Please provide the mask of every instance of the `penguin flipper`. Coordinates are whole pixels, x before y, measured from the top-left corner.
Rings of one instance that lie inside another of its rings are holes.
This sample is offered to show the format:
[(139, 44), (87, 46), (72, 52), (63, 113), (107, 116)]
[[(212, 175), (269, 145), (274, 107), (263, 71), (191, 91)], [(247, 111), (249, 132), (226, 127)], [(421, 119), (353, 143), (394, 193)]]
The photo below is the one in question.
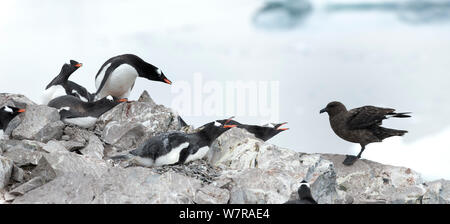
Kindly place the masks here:
[[(105, 72), (102, 80), (100, 85), (97, 90), (95, 95), (98, 95), (104, 87), (104, 86), (106, 83), (106, 82), (109, 78), (113, 70), (116, 69), (117, 66), (114, 66), (112, 65), (108, 67)], [(101, 70), (99, 72), (96, 77), (97, 78), (99, 73), (104, 69), (104, 66), (102, 66)]]

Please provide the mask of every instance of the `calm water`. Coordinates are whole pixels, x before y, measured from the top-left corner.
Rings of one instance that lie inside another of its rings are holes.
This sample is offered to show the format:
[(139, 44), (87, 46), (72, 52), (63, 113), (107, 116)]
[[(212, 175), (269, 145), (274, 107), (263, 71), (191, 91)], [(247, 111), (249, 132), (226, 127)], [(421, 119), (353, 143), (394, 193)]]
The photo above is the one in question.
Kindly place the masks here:
[[(70, 78), (91, 91), (95, 90), (94, 77), (101, 64), (109, 57), (124, 53), (134, 53), (162, 69), (171, 81), (188, 81), (194, 89), (193, 73), (201, 73), (205, 82), (216, 81), (224, 85), (228, 81), (279, 81), (279, 121), (288, 121), (290, 130), (272, 139), (272, 143), (298, 151), (329, 153), (358, 153), (358, 146), (339, 139), (330, 129), (327, 116), (318, 112), (330, 101), (339, 100), (351, 108), (370, 104), (397, 108), (401, 111), (413, 111), (413, 119), (398, 119), (385, 122), (385, 126), (409, 130), (405, 138), (395, 138), (384, 143), (369, 145), (363, 157), (381, 162), (412, 167), (430, 179), (442, 177), (450, 179), (450, 145), (447, 141), (450, 136), (450, 76), (450, 29), (445, 10), (423, 12), (419, 10), (396, 10), (375, 5), (358, 8), (358, 1), (319, 1), (309, 9), (301, 8), (295, 12), (288, 12), (276, 7), (265, 12), (266, 2), (259, 0), (197, 1), (30, 1), (1, 1), (0, 21), (0, 92), (22, 93), (38, 102), (41, 91), (58, 72), (62, 64), (74, 58), (85, 65)], [(170, 106), (177, 94), (172, 93), (170, 86), (139, 79), (130, 98), (136, 99), (143, 90), (148, 90), (157, 103)], [(185, 120), (195, 126), (223, 117), (213, 116), (184, 116)], [(268, 119), (260, 116), (240, 116), (237, 120), (249, 123), (259, 123)], [(393, 1), (397, 5), (405, 1)], [(223, 114), (227, 117), (235, 114)]]

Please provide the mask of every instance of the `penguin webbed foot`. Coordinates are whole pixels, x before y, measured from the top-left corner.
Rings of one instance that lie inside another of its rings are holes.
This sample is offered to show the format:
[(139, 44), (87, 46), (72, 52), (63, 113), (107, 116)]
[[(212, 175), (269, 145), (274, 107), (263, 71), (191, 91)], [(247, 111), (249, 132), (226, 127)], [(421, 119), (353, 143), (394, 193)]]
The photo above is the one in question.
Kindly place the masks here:
[(346, 155), (346, 157), (344, 161), (343, 162), (344, 165), (349, 166), (353, 165), (359, 158), (358, 156), (348, 155)]

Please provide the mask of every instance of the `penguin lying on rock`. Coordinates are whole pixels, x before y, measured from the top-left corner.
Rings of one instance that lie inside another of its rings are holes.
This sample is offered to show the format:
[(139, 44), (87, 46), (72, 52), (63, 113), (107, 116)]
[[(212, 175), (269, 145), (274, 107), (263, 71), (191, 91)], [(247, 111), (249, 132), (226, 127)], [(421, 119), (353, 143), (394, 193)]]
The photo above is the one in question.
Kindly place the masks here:
[(118, 99), (111, 96), (108, 96), (94, 102), (85, 102), (76, 97), (70, 95), (66, 95), (54, 99), (48, 103), (48, 106), (58, 109), (61, 119), (65, 123), (72, 124), (80, 127), (87, 128), (93, 127), (100, 116), (122, 102), (126, 102), (126, 99)]
[(213, 141), (223, 133), (236, 125), (222, 124), (216, 121), (205, 124), (200, 127), (196, 133), (189, 134), (182, 132), (170, 132), (161, 134), (150, 138), (134, 150), (130, 151), (129, 154), (109, 157), (114, 160), (133, 159), (137, 165), (148, 167), (168, 165), (180, 165), (194, 160), (201, 159), (206, 155)]
[(242, 128), (255, 135), (255, 137), (264, 141), (266, 141), (270, 139), (281, 132), (288, 130), (290, 129), (288, 128), (282, 128), (283, 125), (287, 124), (287, 122), (278, 124), (269, 124), (265, 126), (252, 125), (242, 124), (234, 120), (218, 120), (217, 122), (223, 124), (226, 122), (230, 125), (235, 125), (239, 128)]

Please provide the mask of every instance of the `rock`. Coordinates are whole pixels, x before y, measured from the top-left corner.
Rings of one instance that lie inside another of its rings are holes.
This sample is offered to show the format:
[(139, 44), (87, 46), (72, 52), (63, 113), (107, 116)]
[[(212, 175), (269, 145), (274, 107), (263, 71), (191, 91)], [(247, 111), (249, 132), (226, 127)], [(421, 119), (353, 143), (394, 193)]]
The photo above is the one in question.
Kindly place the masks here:
[(123, 124), (116, 121), (112, 121), (107, 124), (104, 129), (102, 136), (105, 143), (113, 145), (120, 148), (126, 149), (135, 148), (143, 141), (146, 134), (145, 132), (145, 128), (142, 124), (138, 123), (127, 123)]
[(138, 102), (142, 102), (147, 103), (151, 106), (149, 107), (153, 107), (157, 106), (157, 105), (150, 96), (148, 92), (145, 89), (144, 91), (141, 95), (138, 100)]
[(201, 187), (201, 182), (198, 180), (184, 176), (174, 172), (167, 172), (161, 175), (149, 171), (148, 169), (139, 167), (134, 167), (123, 170), (117, 169), (113, 169), (112, 172), (105, 175), (100, 180), (94, 203), (105, 203), (109, 204), (124, 203), (152, 203), (162, 204), (184, 203), (182, 204), (192, 203), (196, 190)]
[(197, 190), (197, 191), (194, 198), (194, 202), (198, 204), (227, 204), (230, 198), (230, 193), (228, 190), (212, 186), (213, 185), (207, 185), (203, 187)]
[(14, 164), (12, 160), (9, 159), (2, 156), (0, 156), (0, 189), (2, 189), (6, 187), (9, 183), (13, 169)]
[(318, 203), (333, 203), (337, 198), (337, 192), (334, 190), (336, 185), (335, 181), (336, 177), (332, 163), (324, 159), (319, 155), (311, 155), (301, 154), (266, 143), (256, 138), (245, 130), (237, 128), (233, 128), (220, 136), (213, 144), (207, 156), (207, 160), (212, 164), (222, 168), (224, 173), (220, 178), (224, 178), (229, 179), (230, 191), (231, 192), (230, 203), (283, 203), (289, 199), (292, 193), (297, 191), (301, 181), (304, 179), (318, 187), (312, 189), (312, 193)]
[(12, 138), (20, 140), (26, 139), (31, 140), (36, 140), (46, 142), (51, 139), (59, 139), (62, 135), (62, 130), (64, 126), (60, 119), (59, 113), (56, 109), (52, 108), (42, 105), (36, 106), (28, 106), (26, 111), (23, 116), (22, 121), (12, 132)]
[(353, 203), (419, 203), (418, 199), (426, 192), (422, 184), (424, 183), (420, 175), (416, 172), (408, 168), (385, 165), (363, 159), (359, 160), (352, 166), (346, 166), (341, 163), (345, 159), (345, 155), (333, 155), (327, 154), (322, 156), (332, 162), (336, 165), (337, 183), (337, 188), (342, 196), (350, 195), (353, 199)]
[(33, 169), (31, 173), (31, 177), (32, 179), (25, 183), (15, 188), (9, 192), (10, 195), (19, 196), (23, 195), (28, 192), (45, 184), (56, 178), (56, 173), (48, 162), (44, 157), (42, 157), (39, 162), (37, 167)]
[(0, 94), (0, 107), (2, 107), (5, 105), (17, 107), (27, 109), (25, 108), (29, 105), (36, 105), (36, 103), (35, 103), (23, 95), (19, 94), (1, 93)]
[(72, 141), (70, 139), (66, 141), (60, 141), (60, 143), (64, 146), (67, 151), (73, 152), (79, 150), (80, 150), (86, 146), (86, 142), (82, 142)]
[(40, 187), (30, 191), (23, 195), (16, 198), (13, 202), (15, 204), (83, 204), (91, 202), (94, 197), (94, 193), (92, 183), (97, 179), (92, 176), (87, 176), (82, 174), (78, 174), (74, 173), (74, 174), (59, 176), (55, 179), (49, 183), (45, 184)]
[(36, 165), (42, 156), (42, 150), (43, 144), (39, 142), (33, 141), (24, 140), (20, 141), (16, 140), (0, 140), (0, 145), (3, 149), (3, 156), (4, 156), (14, 161), (15, 164), (20, 167), (31, 164)]
[(422, 203), (425, 204), (450, 204), (450, 181), (441, 179), (442, 180), (438, 180), (426, 183), (427, 187), (427, 191), (421, 199)]
[(24, 181), (24, 178), (25, 174), (24, 170), (19, 167), (15, 165), (13, 167), (12, 176), (11, 174), (11, 179), (17, 182), (21, 182), (20, 183)]
[(109, 111), (105, 113), (98, 119), (95, 130), (101, 134), (101, 139), (107, 143), (120, 148), (135, 148), (142, 142), (148, 138), (155, 135), (169, 131), (180, 130), (181, 126), (178, 121), (178, 115), (170, 109), (160, 105), (156, 105), (145, 91), (141, 96), (139, 101), (135, 101), (127, 103), (123, 103), (118, 105)]
[(44, 142), (44, 143), (50, 141), (48, 140), (57, 139), (61, 139), (65, 125), (62, 121), (54, 121), (56, 122), (52, 122), (44, 126), (37, 134), (35, 138), (37, 141)]
[(52, 167), (56, 172), (58, 176), (62, 176), (66, 174), (72, 174), (89, 175), (97, 178), (107, 172), (108, 168), (106, 161), (90, 157), (85, 157), (81, 155), (74, 153), (61, 153), (57, 152), (55, 153), (45, 154), (44, 156)]
[(65, 152), (69, 152), (66, 148), (64, 144), (63, 143), (59, 141), (52, 140), (43, 146), (43, 150), (47, 151), (45, 152), (54, 153), (59, 152), (63, 153)]
[(251, 134), (244, 129), (237, 128), (233, 128), (224, 133), (216, 139), (211, 146), (209, 151), (206, 157), (209, 163), (216, 166), (221, 164), (233, 169), (242, 169), (247, 168), (254, 167), (258, 164), (255, 164), (255, 160), (258, 154), (258, 149), (264, 142), (256, 138)]
[(103, 144), (97, 136), (93, 135), (91, 135), (89, 139), (88, 145), (80, 151), (83, 155), (98, 159), (102, 159), (104, 155), (104, 149)]

